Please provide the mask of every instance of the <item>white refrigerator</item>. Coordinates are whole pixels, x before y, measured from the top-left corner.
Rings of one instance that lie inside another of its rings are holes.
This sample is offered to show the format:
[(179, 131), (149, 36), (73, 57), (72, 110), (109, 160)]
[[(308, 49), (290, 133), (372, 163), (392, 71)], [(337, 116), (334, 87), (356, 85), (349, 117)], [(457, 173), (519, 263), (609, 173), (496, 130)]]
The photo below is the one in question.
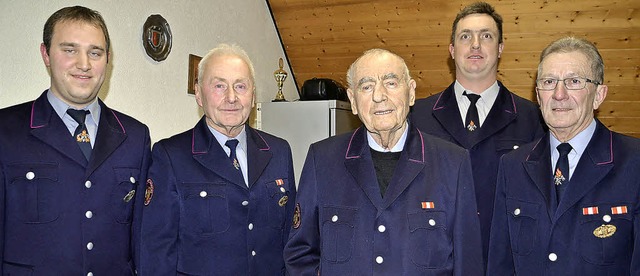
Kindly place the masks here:
[(336, 100), (323, 100), (319, 101), (270, 102), (257, 103), (255, 124), (256, 128), (284, 139), (288, 141), (292, 149), (296, 186), (299, 182), (303, 166), (309, 146), (313, 143), (332, 136), (350, 131), (355, 129), (361, 125), (359, 118), (351, 112), (350, 103)]

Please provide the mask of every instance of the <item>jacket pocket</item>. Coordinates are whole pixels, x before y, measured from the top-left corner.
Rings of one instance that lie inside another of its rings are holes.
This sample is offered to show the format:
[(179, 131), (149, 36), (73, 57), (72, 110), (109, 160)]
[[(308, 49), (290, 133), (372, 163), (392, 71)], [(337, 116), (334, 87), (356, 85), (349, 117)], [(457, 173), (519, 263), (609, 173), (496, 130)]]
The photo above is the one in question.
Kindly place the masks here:
[(265, 183), (264, 187), (267, 195), (267, 201), (268, 221), (268, 225), (276, 229), (283, 229), (285, 224), (286, 208), (287, 204), (294, 204), (293, 202), (289, 202), (289, 185), (288, 179), (279, 179)]
[(58, 164), (52, 163), (24, 163), (22, 164), (9, 164), (5, 176), (9, 182), (6, 193), (6, 212), (7, 216), (28, 223), (48, 223), (56, 220), (59, 216), (62, 208), (60, 199), (66, 196), (61, 196), (62, 190), (58, 181)]
[(181, 208), (185, 211), (181, 214), (181, 229), (188, 231), (195, 231), (197, 234), (208, 235), (220, 233), (227, 231), (230, 226), (230, 219), (228, 207), (228, 201), (226, 193), (226, 183), (221, 183), (200, 182), (202, 183), (183, 183), (178, 187), (181, 198), (180, 201)]
[(417, 212), (408, 213), (409, 240), (409, 244), (411, 255), (411, 260), (415, 265), (431, 269), (446, 267), (451, 261), (453, 249), (451, 238), (447, 233), (446, 224), (447, 226), (446, 215), (443, 211), (436, 211), (422, 210)]
[(32, 266), (13, 263), (7, 262), (3, 262), (2, 267), (2, 276), (29, 276), (33, 275), (33, 268)]
[(138, 179), (140, 171), (138, 168), (114, 168), (115, 183), (116, 183), (111, 192), (111, 203), (110, 210), (117, 223), (127, 224), (132, 222), (133, 214), (133, 207), (135, 202), (136, 194), (140, 179)]
[(517, 255), (527, 255), (531, 253), (534, 247), (536, 240), (538, 228), (539, 204), (522, 201), (515, 199), (506, 198), (506, 203), (508, 215), (508, 223), (512, 252)]
[(350, 207), (330, 206), (324, 206), (320, 218), (321, 222), (322, 250), (323, 252), (322, 257), (327, 261), (333, 263), (340, 263), (347, 262), (351, 257), (354, 245), (354, 241), (355, 223), (358, 209)]
[[(633, 252), (633, 235), (634, 237), (632, 214), (628, 213), (620, 214), (612, 214), (611, 209), (611, 205), (599, 205), (600, 214), (594, 215), (584, 215), (581, 217), (580, 224), (578, 231), (580, 252), (583, 260), (589, 263), (600, 265), (608, 265), (615, 264), (617, 260), (627, 260), (631, 259), (630, 252)], [(605, 230), (611, 235), (604, 235)], [(615, 231), (612, 232), (613, 227), (615, 227)], [(595, 231), (597, 229), (602, 231)]]

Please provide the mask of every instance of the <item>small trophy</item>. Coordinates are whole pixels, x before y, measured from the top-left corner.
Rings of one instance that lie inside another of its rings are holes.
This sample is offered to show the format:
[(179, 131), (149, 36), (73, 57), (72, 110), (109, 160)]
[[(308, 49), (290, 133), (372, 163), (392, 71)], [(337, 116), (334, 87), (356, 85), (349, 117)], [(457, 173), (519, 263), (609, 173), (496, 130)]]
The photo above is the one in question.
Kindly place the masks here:
[(286, 71), (283, 70), (283, 60), (281, 57), (279, 60), (279, 69), (275, 71), (274, 72), (274, 77), (277, 83), (278, 87), (278, 91), (275, 98), (272, 102), (285, 102), (286, 100), (283, 94), (282, 89), (284, 82), (288, 75)]

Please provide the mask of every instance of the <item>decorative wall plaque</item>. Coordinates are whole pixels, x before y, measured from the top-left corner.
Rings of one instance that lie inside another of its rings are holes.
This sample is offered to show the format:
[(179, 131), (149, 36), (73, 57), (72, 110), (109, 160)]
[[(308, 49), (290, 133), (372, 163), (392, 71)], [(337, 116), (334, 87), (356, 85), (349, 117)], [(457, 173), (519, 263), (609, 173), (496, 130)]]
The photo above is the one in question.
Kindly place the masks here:
[(171, 51), (172, 43), (172, 36), (169, 24), (161, 15), (156, 14), (149, 16), (144, 24), (142, 38), (144, 47), (147, 55), (156, 61), (161, 61), (165, 60)]

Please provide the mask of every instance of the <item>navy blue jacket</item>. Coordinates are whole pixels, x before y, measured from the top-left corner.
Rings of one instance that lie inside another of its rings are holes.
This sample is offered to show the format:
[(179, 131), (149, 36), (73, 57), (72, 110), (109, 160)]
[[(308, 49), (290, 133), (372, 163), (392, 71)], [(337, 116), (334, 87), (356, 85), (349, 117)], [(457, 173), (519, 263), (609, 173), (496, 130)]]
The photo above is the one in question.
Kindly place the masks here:
[(499, 158), (504, 154), (543, 135), (544, 131), (540, 111), (535, 104), (510, 92), (502, 83), (498, 82), (500, 89), (497, 97), (481, 128), (477, 129), (477, 139), (472, 141), (468, 139), (468, 132), (464, 127), (455, 96), (453, 84), (444, 91), (424, 99), (417, 100), (412, 109), (410, 120), (417, 128), (426, 133), (431, 134), (452, 142), (468, 150), (471, 158), (477, 205), (480, 221), (483, 244), (483, 254), (486, 261), (490, 228)]
[[(0, 275), (87, 275), (90, 271), (95, 275), (135, 275), (134, 254), (138, 240), (138, 231), (147, 169), (150, 161), (150, 141), (148, 128), (132, 118), (110, 109), (100, 100), (101, 114), (91, 159), (87, 161), (74, 138), (48, 101), (45, 93), (33, 101), (0, 110), (0, 198), (4, 201), (0, 214)], [(131, 193), (135, 193), (133, 199), (126, 196)]]
[(300, 210), (299, 225), (294, 225), (284, 252), (288, 272), (292, 275), (361, 275), (483, 275), (479, 225), (476, 209), (469, 157), (465, 150), (438, 138), (420, 132), (410, 125), (410, 131), (385, 196), (381, 196), (364, 126), (353, 132), (329, 138), (311, 145), (302, 171), (296, 208)]
[(153, 163), (150, 169), (149, 177), (155, 189), (149, 205), (144, 207), (141, 264), (140, 275), (281, 275), (285, 273), (282, 251), (289, 232), (296, 193), (291, 151), (288, 143), (284, 140), (246, 126), (249, 189), (233, 166), (224, 150), (210, 131), (204, 116), (193, 129), (156, 143), (153, 148)]
[[(572, 175), (561, 202), (557, 206), (552, 174), (549, 140), (548, 135), (537, 142), (529, 144), (503, 157), (500, 164), (489, 254), (488, 275), (612, 275), (640, 275), (640, 139), (624, 136), (610, 131), (598, 121), (595, 132)], [(603, 225), (612, 225), (617, 228), (611, 237), (597, 237), (593, 232)]]

